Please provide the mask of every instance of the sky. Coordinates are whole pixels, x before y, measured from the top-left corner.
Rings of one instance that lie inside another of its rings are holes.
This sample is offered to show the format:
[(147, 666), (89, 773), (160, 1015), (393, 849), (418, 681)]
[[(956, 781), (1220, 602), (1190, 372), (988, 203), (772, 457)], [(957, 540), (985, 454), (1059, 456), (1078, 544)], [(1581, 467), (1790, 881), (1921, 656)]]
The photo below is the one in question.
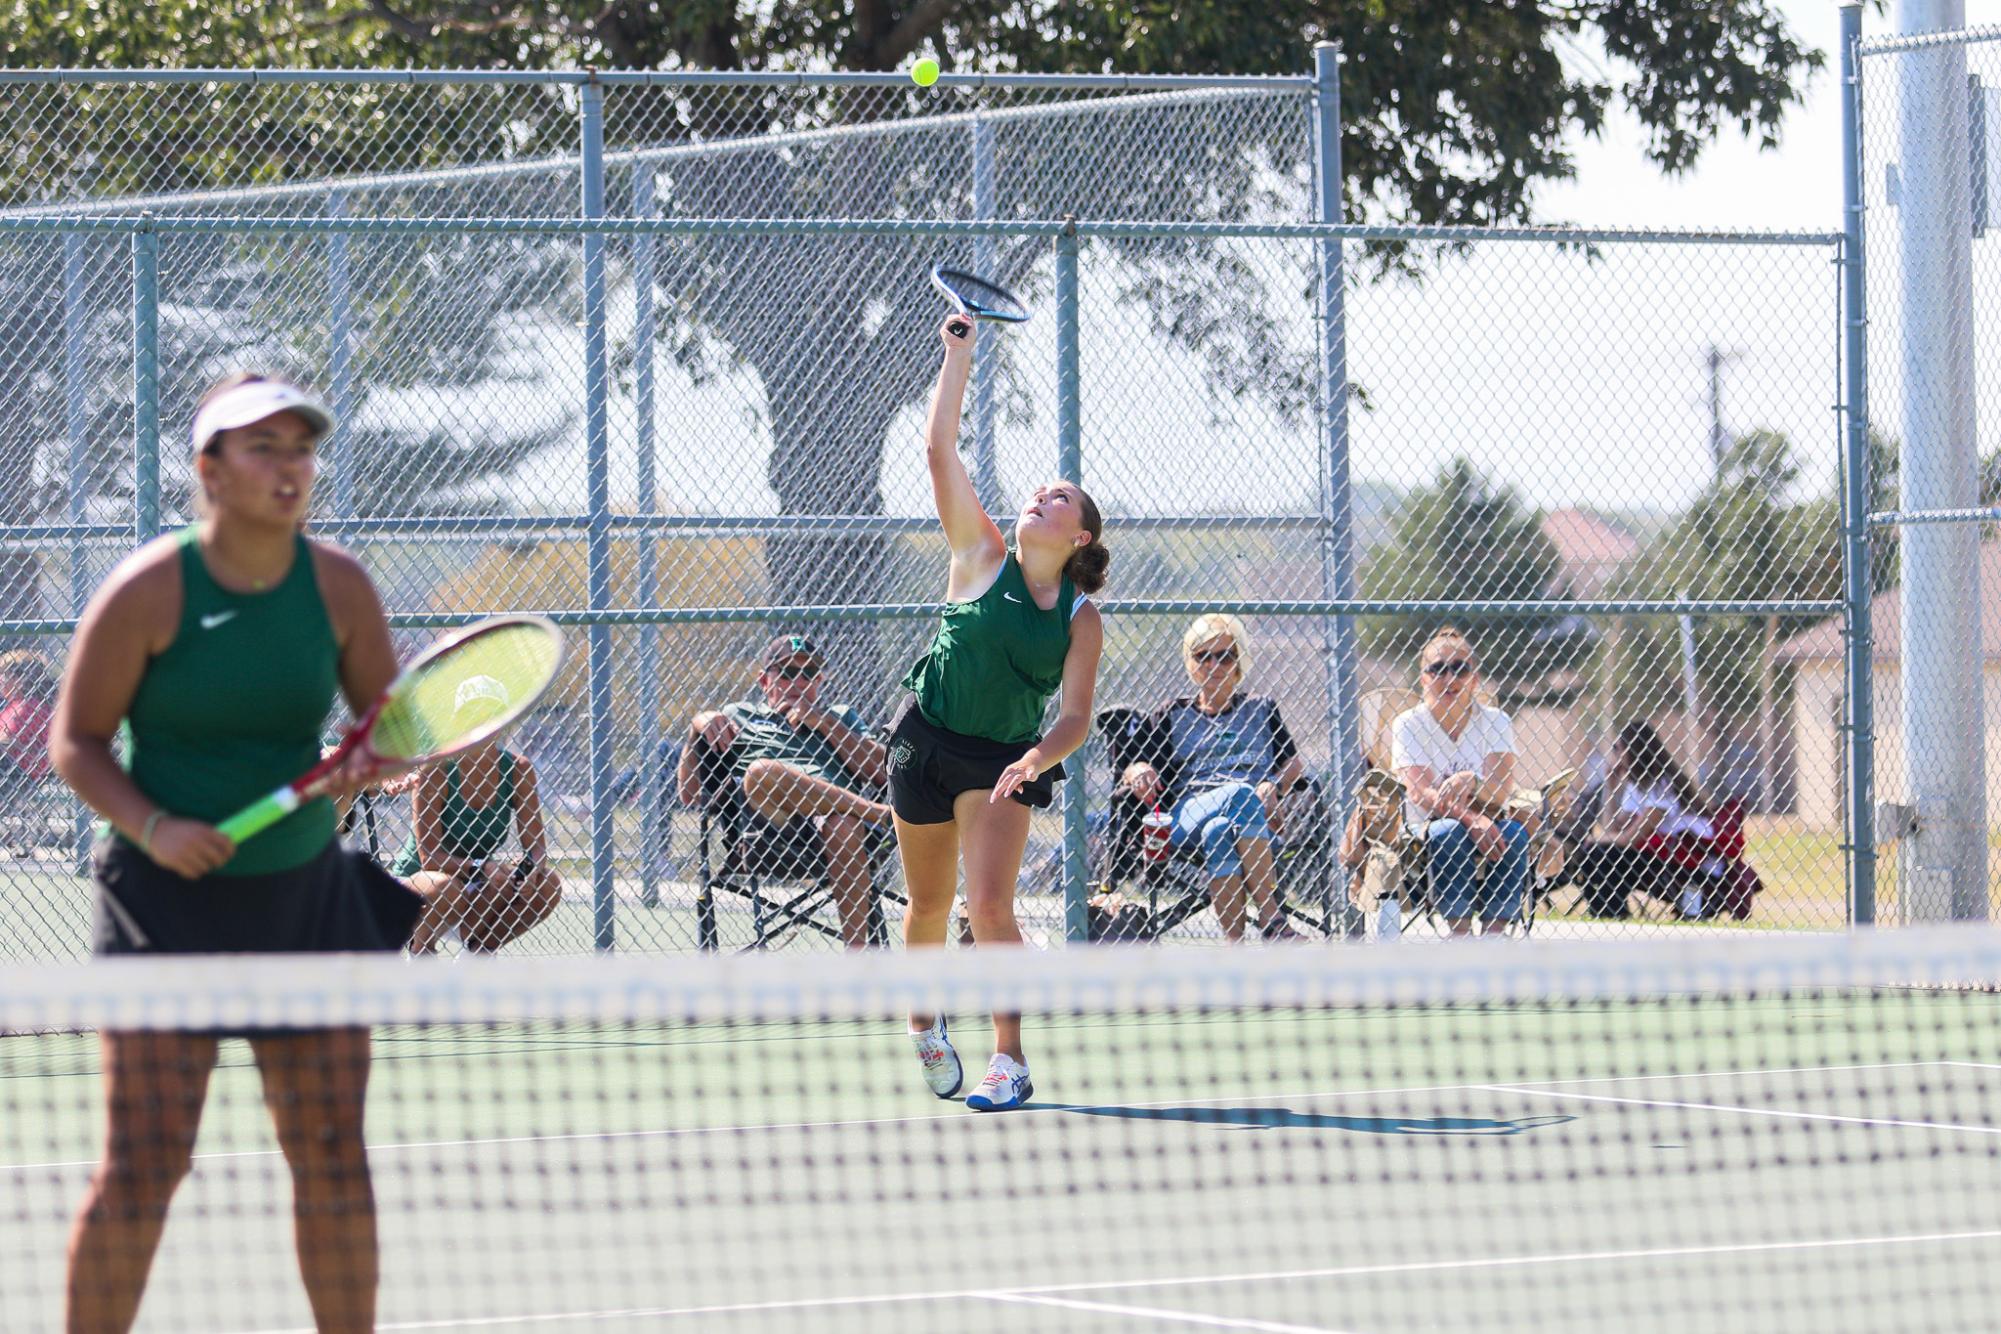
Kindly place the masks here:
[[(1838, 275), (1828, 243), (1785, 246), (1602, 245), (1596, 254), (1501, 242), (1437, 259), (1426, 281), (1360, 284), (1348, 302), (1349, 376), (1365, 396), (1349, 414), (1352, 477), (1411, 488), (1461, 455), (1535, 506), (1668, 513), (1691, 499), (1710, 477), (1709, 351), (1723, 353), (1720, 393), (1725, 432), (1774, 429), (1794, 442), (1802, 495), (1831, 491), (1838, 457)], [(1082, 268), (1083, 477), (1112, 513), (1308, 512), (1318, 503), (1320, 446), (1311, 424), (1286, 424), (1250, 400), (1216, 403), (1192, 357), (1144, 332), (1115, 302), (1116, 275)], [(1764, 151), (1727, 130), (1685, 175), (1666, 178), (1645, 158), (1638, 125), (1616, 112), (1600, 137), (1575, 142), (1576, 179), (1543, 187), (1537, 221), (1612, 228), (1838, 232), (1842, 218), (1835, 0), (1780, 0), (1797, 35), (1831, 55), (1784, 124), (1779, 147)], [(772, 513), (776, 504), (763, 480), (770, 435), (758, 424), (761, 389), (746, 376), (675, 387), (670, 371), (663, 382), (662, 508)], [(1038, 319), (1007, 335), (1028, 373), (1031, 414), (998, 430), (1003, 485), (1015, 496), (1054, 474), (1054, 319)], [(916, 447), (922, 411), (913, 406), (891, 427), (882, 482), (891, 513), (927, 513), (930, 498)], [(1307, 243), (1246, 243), (1274, 290), (1312, 315), (1301, 295), (1313, 255)], [(1969, 0), (1967, 23), (2001, 22), (2001, 0)], [(1885, 214), (1872, 212), (1872, 258), (1892, 243)], [(582, 473), (544, 457), (528, 468), (544, 479)], [(630, 305), (614, 297), (614, 338), (630, 328)], [(615, 438), (630, 431), (630, 403), (613, 404)], [(2001, 44), (1985, 48), (1994, 86), (2001, 86)], [(1865, 33), (1891, 33), (1892, 15), (1867, 15)], [(1311, 352), (1313, 326), (1302, 318), (1294, 350)], [(620, 468), (614, 501), (632, 496), (629, 468)]]

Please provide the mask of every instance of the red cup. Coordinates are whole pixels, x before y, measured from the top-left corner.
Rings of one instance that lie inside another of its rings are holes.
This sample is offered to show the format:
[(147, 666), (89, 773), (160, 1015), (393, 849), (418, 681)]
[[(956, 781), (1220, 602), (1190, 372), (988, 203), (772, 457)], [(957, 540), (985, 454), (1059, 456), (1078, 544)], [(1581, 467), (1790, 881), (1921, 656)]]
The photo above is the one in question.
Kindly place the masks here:
[(1145, 813), (1141, 819), (1142, 840), (1141, 845), (1144, 858), (1151, 863), (1163, 860), (1170, 854), (1172, 840), (1173, 816), (1169, 813), (1157, 809)]

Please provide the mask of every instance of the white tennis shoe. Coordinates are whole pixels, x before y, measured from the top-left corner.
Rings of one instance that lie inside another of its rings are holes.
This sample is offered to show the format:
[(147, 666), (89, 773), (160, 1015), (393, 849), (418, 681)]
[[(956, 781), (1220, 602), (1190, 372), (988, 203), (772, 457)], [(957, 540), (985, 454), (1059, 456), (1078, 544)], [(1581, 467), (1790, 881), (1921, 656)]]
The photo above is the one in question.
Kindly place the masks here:
[(977, 1089), (966, 1098), (966, 1105), (969, 1110), (984, 1112), (1014, 1110), (1023, 1106), (1034, 1093), (1028, 1068), (1004, 1053), (996, 1053), (992, 1058), (986, 1074)]
[(925, 1080), (931, 1091), (940, 1099), (950, 1099), (957, 1095), (963, 1085), (963, 1068), (960, 1058), (948, 1039), (946, 1018), (941, 1015), (936, 1018), (932, 1027), (909, 1033), (922, 1067)]

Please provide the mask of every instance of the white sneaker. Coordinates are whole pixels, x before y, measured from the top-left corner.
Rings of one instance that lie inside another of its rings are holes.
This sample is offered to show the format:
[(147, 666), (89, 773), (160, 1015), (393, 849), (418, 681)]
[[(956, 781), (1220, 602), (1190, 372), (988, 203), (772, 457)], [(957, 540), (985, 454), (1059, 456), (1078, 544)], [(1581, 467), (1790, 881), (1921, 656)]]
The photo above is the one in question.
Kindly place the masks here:
[(931, 1091), (940, 1099), (952, 1099), (963, 1085), (963, 1068), (959, 1057), (947, 1036), (947, 1020), (941, 1015), (936, 1018), (932, 1027), (921, 1031), (911, 1031), (910, 1036), (923, 1068), (924, 1078)]
[(1003, 1053), (996, 1053), (992, 1058), (986, 1075), (978, 1087), (965, 1101), (968, 1109), (981, 1112), (1014, 1110), (1024, 1105), (1034, 1093), (1027, 1067)]

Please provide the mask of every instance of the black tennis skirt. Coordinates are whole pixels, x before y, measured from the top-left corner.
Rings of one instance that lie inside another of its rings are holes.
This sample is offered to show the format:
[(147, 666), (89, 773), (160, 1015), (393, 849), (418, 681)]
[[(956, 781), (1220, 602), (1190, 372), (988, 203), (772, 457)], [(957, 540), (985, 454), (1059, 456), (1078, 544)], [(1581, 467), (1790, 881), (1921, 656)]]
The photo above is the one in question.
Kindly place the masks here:
[[(964, 735), (936, 726), (924, 718), (914, 696), (907, 697), (888, 733), (889, 798), (896, 815), (911, 824), (935, 824), (953, 821), (955, 799), (965, 791), (991, 789), (1009, 765), (1020, 759), (1036, 742), (1003, 743)], [(1052, 805), (1055, 784), (1064, 780), (1065, 770), (1059, 762), (1012, 794), (1012, 800), (1033, 809)]]
[(92, 853), (95, 882), (93, 953), (100, 955), (273, 952), (377, 952), (402, 949), (424, 906), (420, 896), (365, 855), (347, 849), (334, 839), (310, 862), (282, 871), (243, 876), (208, 875), (192, 882), (155, 863), (137, 847), (117, 836), (100, 837)]

